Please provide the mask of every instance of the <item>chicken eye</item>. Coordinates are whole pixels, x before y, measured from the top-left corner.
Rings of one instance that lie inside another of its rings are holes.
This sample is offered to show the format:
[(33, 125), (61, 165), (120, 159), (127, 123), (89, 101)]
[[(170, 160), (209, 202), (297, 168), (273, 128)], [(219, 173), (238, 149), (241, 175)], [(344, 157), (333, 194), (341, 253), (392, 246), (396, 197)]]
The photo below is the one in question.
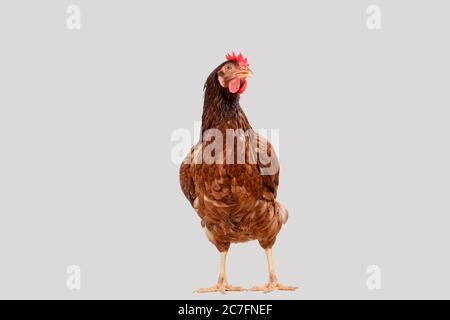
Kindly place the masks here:
[(231, 64), (230, 66), (229, 64), (226, 69), (229, 70), (233, 69), (232, 68)]

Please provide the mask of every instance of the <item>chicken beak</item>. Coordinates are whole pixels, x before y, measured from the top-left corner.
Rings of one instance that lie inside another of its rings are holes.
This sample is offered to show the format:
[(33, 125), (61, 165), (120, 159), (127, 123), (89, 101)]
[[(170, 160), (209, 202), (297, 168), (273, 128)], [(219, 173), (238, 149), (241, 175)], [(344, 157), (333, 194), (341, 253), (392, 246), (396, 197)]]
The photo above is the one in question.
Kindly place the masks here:
[(236, 73), (236, 77), (237, 76), (244, 79), (251, 77), (253, 74), (253, 72), (249, 69), (244, 69), (246, 70), (241, 70)]

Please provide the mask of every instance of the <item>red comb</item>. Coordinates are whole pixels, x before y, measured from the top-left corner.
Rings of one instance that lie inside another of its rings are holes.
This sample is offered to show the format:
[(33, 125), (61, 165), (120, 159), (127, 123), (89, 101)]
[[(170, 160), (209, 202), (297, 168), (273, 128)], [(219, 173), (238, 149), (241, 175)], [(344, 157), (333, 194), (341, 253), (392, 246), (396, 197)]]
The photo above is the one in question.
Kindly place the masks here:
[(246, 58), (240, 52), (237, 56), (233, 51), (232, 53), (228, 53), (225, 58), (229, 61), (234, 61), (238, 63), (240, 67), (248, 67), (249, 65)]

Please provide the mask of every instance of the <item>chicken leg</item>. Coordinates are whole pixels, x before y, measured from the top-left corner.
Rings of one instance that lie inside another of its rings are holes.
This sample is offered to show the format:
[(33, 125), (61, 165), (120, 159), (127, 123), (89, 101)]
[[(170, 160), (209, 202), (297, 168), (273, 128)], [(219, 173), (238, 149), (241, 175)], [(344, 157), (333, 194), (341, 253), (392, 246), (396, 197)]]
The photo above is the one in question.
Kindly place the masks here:
[(244, 289), (240, 287), (234, 286), (229, 285), (226, 278), (226, 273), (225, 269), (226, 265), (226, 259), (228, 251), (224, 251), (220, 253), (221, 260), (220, 258), (220, 272), (218, 281), (216, 285), (212, 287), (208, 288), (201, 288), (196, 291), (197, 293), (201, 293), (216, 292), (226, 293), (226, 291), (244, 291)]
[(267, 258), (269, 273), (269, 282), (266, 284), (261, 286), (257, 286), (250, 289), (252, 291), (262, 291), (266, 293), (276, 290), (294, 291), (299, 287), (283, 285), (279, 283), (275, 273), (272, 254), (272, 250), (269, 248), (270, 249), (265, 249), (265, 251)]

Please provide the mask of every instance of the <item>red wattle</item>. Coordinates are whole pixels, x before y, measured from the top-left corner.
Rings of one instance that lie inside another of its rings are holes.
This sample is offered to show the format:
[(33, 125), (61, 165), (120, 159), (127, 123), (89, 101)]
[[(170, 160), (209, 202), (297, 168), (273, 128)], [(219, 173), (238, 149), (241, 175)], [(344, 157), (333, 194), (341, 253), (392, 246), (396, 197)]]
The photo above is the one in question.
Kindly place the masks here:
[(240, 86), (238, 93), (238, 94), (242, 94), (246, 89), (247, 85), (247, 81), (245, 80), (243, 80), (241, 85)]
[(240, 79), (238, 78), (233, 78), (228, 84), (228, 88), (231, 93), (237, 93), (240, 88)]

